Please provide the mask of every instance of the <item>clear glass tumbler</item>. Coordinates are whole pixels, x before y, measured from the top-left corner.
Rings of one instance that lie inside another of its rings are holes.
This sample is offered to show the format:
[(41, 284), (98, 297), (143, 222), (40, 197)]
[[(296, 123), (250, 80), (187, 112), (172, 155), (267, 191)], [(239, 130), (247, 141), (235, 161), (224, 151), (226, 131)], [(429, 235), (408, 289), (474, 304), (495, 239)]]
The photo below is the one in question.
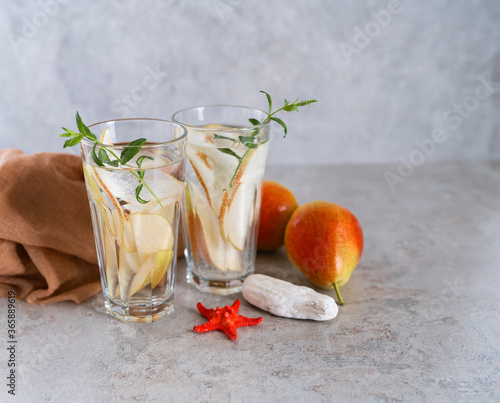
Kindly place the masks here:
[(270, 122), (262, 123), (268, 114), (258, 109), (236, 106), (203, 106), (182, 110), (174, 114), (172, 120), (183, 125), (188, 130), (187, 151), (188, 164), (186, 176), (187, 184), (183, 209), (183, 219), (187, 264), (187, 281), (202, 291), (225, 295), (239, 292), (245, 278), (254, 271), (260, 208), (262, 183), (266, 165), (270, 135)]
[[(186, 139), (186, 130), (173, 122), (151, 119), (125, 119), (97, 123), (89, 127), (98, 139), (98, 143), (84, 139), (81, 143), (81, 152), (86, 186), (89, 200), (106, 310), (111, 315), (123, 321), (140, 322), (151, 322), (173, 311), (178, 226), (184, 186)], [(129, 146), (130, 142), (141, 138), (148, 139), (144, 145)]]

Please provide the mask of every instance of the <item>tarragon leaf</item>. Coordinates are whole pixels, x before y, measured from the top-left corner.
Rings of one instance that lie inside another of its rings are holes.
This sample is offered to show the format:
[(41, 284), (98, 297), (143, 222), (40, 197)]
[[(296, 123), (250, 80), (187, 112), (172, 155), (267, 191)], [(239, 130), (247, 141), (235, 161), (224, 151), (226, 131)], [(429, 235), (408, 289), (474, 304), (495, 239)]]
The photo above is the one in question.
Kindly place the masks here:
[(229, 140), (234, 142), (235, 140), (236, 139), (232, 138), (216, 134), (217, 133), (213, 133), (213, 138), (216, 139), (222, 139)]
[(120, 161), (118, 160), (113, 160), (106, 162), (106, 164), (114, 167), (118, 167), (120, 163)]
[(63, 148), (71, 147), (79, 143), (80, 143), (83, 138), (83, 136), (81, 135), (77, 135), (65, 141)]
[(284, 105), (282, 109), (285, 111), (289, 112), (294, 111), (298, 111), (298, 108), (295, 102), (297, 102), (297, 99), (294, 103), (290, 104)]
[(105, 165), (103, 163), (100, 159), (96, 153), (96, 149), (97, 143), (94, 143), (94, 144), (91, 150), (91, 156), (93, 160), (97, 165), (101, 167)]
[(143, 185), (144, 184), (140, 184), (135, 190), (135, 193), (137, 201), (142, 204), (146, 204), (149, 203), (150, 200), (145, 200), (140, 197), (140, 192), (142, 191)]
[(298, 106), (305, 106), (310, 104), (313, 103), (317, 102), (317, 100), (306, 100), (304, 101), (299, 102), (295, 105)]
[(283, 127), (285, 133), (284, 137), (286, 137), (287, 133), (287, 127), (285, 123), (280, 119), (276, 117), (272, 117), (270, 118), (273, 122), (274, 121), (279, 124)]
[(270, 95), (266, 92), (261, 90), (262, 91), (258, 91), (265, 94), (267, 98), (269, 106), (269, 115), (271, 115), (272, 109), (272, 100)]
[(137, 158), (136, 163), (139, 168), (141, 168), (142, 164), (142, 163), (144, 160), (145, 159), (154, 160), (154, 158), (150, 156), (144, 155)]
[(241, 143), (253, 142), (255, 138), (252, 136), (239, 136), (239, 139)]
[(124, 150), (121, 152), (120, 159), (122, 165), (124, 165), (129, 161), (141, 150), (141, 146), (147, 141), (145, 138), (141, 138), (131, 142), (125, 146)]
[(61, 128), (66, 132), (61, 134), (60, 133), (59, 137), (71, 137), (80, 135), (80, 133), (77, 133), (67, 129), (63, 127)]
[(260, 124), (259, 120), (252, 118), (250, 118), (248, 119), (251, 124), (254, 125), (258, 125)]
[[(142, 204), (146, 204), (151, 200), (145, 200), (140, 197), (140, 192), (141, 192), (143, 188), (143, 184), (141, 182), (136, 189), (135, 191), (136, 195), (136, 199)], [(136, 163), (140, 169), (144, 160), (145, 159), (154, 160), (154, 158), (150, 156), (144, 155), (137, 158)], [(145, 170), (138, 170), (137, 173), (138, 177), (143, 180), (145, 175)]]
[(218, 150), (221, 152), (225, 153), (229, 155), (233, 156), (239, 160), (241, 160), (241, 156), (240, 158), (235, 152), (228, 148), (219, 148)]
[(255, 141), (255, 137), (253, 135), (251, 136), (239, 136), (239, 138), (240, 142), (248, 148), (256, 148), (259, 146), (253, 141)]
[(77, 126), (80, 131), (80, 133), (84, 136), (93, 140), (97, 141), (97, 138), (83, 122), (78, 112), (76, 114), (76, 118)]
[(105, 163), (109, 161), (110, 160), (108, 155), (105, 149), (103, 148), (99, 148), (98, 152), (98, 156), (101, 162)]

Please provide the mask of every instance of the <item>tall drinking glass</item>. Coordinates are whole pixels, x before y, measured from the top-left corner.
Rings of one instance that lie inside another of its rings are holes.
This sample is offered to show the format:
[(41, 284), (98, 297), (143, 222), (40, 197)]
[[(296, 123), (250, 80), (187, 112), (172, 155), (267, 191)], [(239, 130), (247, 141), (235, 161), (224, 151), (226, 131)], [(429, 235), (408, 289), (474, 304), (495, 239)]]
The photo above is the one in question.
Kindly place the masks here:
[[(174, 285), (176, 262), (177, 232), (184, 186), (186, 130), (173, 122), (151, 119), (124, 119), (98, 123), (89, 127), (99, 140), (99, 144), (85, 139), (81, 143), (81, 152), (85, 179), (91, 213), (106, 310), (109, 314), (123, 321), (140, 322), (151, 322), (173, 311), (174, 305)], [(148, 141), (140, 146), (130, 146), (126, 144), (143, 137)]]
[(252, 108), (236, 106), (203, 106), (181, 110), (173, 115), (173, 121), (182, 124), (188, 130), (187, 153), (189, 164), (186, 176), (187, 184), (183, 209), (183, 217), (187, 263), (187, 281), (202, 291), (225, 295), (240, 291), (243, 281), (254, 270), (262, 185), (267, 158), (270, 135), (270, 123), (258, 124), (268, 116), (265, 112)]

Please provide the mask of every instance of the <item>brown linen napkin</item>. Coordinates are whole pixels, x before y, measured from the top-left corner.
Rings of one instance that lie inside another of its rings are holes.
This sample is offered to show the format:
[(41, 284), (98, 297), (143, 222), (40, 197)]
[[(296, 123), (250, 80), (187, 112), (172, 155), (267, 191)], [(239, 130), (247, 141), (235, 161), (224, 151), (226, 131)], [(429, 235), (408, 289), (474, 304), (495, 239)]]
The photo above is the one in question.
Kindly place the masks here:
[(27, 155), (16, 149), (0, 149), (0, 295), (6, 297), (9, 290), (15, 291), (17, 298), (24, 299), (30, 303), (44, 303), (69, 300), (79, 303), (97, 293), (101, 288), (97, 259), (91, 223), (90, 211), (85, 187), (81, 159), (75, 155), (56, 153), (42, 153)]

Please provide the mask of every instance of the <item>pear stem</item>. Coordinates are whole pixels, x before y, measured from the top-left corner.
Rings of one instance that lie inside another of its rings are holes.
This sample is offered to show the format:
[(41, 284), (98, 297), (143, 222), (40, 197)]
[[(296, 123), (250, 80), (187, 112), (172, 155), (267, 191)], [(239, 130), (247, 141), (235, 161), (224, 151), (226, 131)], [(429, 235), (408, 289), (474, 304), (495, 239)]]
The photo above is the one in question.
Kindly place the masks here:
[(337, 295), (339, 305), (343, 305), (344, 304), (343, 299), (340, 292), (339, 288), (336, 282), (334, 283), (333, 284), (334, 288)]

